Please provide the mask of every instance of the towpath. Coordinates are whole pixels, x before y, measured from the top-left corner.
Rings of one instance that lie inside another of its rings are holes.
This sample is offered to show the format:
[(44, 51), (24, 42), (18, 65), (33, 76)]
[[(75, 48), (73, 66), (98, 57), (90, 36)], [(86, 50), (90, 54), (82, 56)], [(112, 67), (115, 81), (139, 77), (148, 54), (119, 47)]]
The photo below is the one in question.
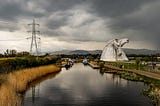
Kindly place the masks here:
[(145, 76), (151, 78), (155, 79), (160, 80), (160, 75), (155, 73), (145, 71), (139, 70), (123, 69), (110, 65), (106, 65), (104, 66), (110, 69), (121, 71), (123, 71), (132, 72), (136, 74)]

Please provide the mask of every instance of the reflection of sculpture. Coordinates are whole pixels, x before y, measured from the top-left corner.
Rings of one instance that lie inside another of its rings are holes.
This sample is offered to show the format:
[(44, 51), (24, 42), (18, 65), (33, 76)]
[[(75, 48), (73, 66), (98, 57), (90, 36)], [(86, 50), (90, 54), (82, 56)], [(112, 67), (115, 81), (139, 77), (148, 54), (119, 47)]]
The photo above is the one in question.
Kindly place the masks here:
[(104, 48), (102, 53), (101, 58), (100, 60), (105, 61), (128, 61), (128, 59), (125, 54), (123, 50), (120, 48), (123, 46), (130, 41), (126, 38), (122, 39), (116, 39), (110, 40)]

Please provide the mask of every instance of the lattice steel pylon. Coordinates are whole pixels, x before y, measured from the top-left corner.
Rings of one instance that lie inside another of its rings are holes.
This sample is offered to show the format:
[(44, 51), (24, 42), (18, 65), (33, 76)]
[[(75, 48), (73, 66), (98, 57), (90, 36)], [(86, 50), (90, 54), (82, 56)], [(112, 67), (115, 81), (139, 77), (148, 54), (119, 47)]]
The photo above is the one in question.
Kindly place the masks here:
[(40, 50), (40, 45), (39, 47), (40, 44), (39, 43), (41, 39), (39, 39), (41, 38), (36, 35), (41, 33), (39, 32), (41, 31), (36, 30), (36, 26), (41, 26), (35, 22), (35, 19), (32, 20), (34, 21), (30, 24), (27, 25), (32, 26), (32, 30), (27, 32), (31, 32), (32, 36), (26, 39), (32, 38), (31, 39), (30, 52), (30, 54), (34, 54), (33, 49), (35, 46), (35, 51), (37, 56), (39, 56)]

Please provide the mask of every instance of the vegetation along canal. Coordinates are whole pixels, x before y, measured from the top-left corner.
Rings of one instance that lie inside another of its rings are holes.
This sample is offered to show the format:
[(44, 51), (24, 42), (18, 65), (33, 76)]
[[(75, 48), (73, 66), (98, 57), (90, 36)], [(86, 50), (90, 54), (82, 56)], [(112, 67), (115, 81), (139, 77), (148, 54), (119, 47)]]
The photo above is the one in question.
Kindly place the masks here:
[(77, 63), (71, 68), (67, 70), (64, 67), (61, 72), (49, 77), (38, 82), (32, 85), (32, 86), (25, 94), (24, 92), (23, 101), (23, 105), (26, 106), (46, 106), (51, 105), (49, 106), (56, 105), (81, 105), (85, 106), (92, 105), (100, 106), (104, 105), (111, 106), (152, 106), (151, 100), (147, 97), (142, 94), (142, 90), (148, 86), (141, 82), (126, 81), (128, 80), (122, 79), (117, 75), (104, 73), (104, 75), (100, 74), (99, 70), (95, 70), (88, 66), (84, 66), (83, 64), (79, 63)]

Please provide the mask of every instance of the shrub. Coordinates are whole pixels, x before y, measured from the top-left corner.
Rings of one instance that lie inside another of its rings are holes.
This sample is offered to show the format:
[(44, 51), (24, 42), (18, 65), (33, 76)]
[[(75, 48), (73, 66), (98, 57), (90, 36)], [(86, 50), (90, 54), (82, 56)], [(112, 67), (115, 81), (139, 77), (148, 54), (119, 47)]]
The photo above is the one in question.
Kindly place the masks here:
[(7, 73), (12, 71), (17, 70), (24, 68), (30, 67), (34, 67), (42, 65), (46, 65), (56, 63), (56, 61), (59, 59), (55, 57), (48, 58), (44, 58), (30, 57), (26, 57), (24, 58), (19, 58), (11, 59), (1, 60), (0, 63), (0, 73)]

